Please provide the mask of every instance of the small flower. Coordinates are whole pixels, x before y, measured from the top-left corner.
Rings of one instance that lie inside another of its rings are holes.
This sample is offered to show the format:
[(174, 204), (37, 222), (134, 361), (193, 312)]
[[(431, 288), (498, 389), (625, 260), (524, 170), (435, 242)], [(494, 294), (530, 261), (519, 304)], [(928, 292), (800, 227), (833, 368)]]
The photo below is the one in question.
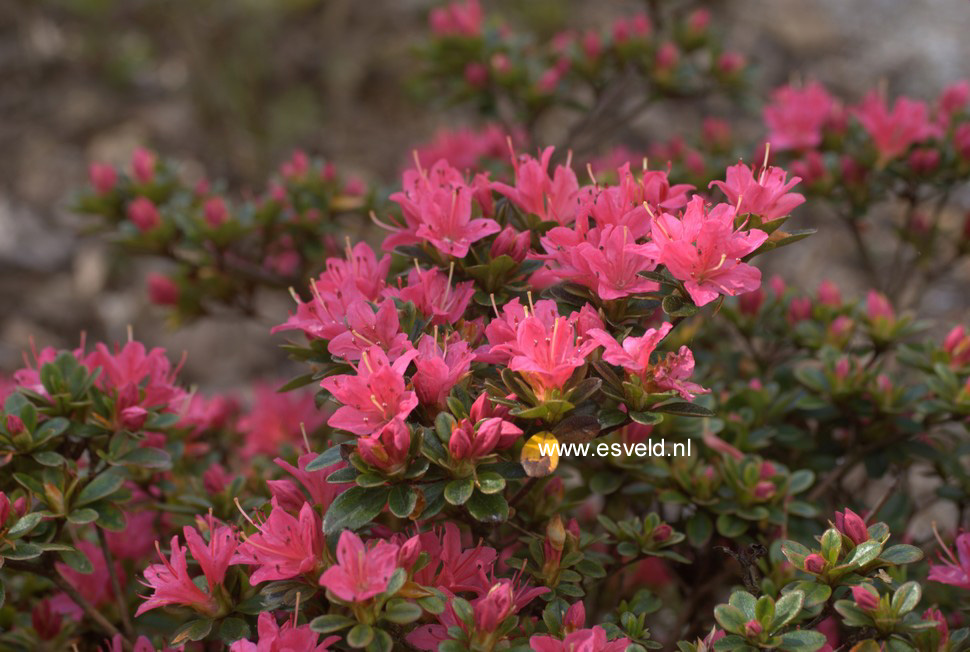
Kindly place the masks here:
[(418, 342), (418, 354), (414, 361), (416, 369), (411, 381), (421, 405), (443, 407), (446, 398), (454, 386), (468, 374), (474, 355), (466, 342), (456, 337), (457, 341), (448, 342), (448, 338), (443, 338), (442, 346), (438, 346), (437, 338), (424, 334)]
[(145, 197), (137, 197), (128, 205), (127, 214), (129, 219), (140, 231), (145, 232), (152, 230), (160, 224), (160, 217), (157, 208), (151, 200)]
[(529, 640), (530, 648), (536, 652), (623, 652), (630, 644), (630, 640), (626, 638), (620, 638), (612, 641), (608, 640), (606, 630), (598, 626), (587, 629), (579, 629), (566, 634), (565, 638), (560, 640), (548, 635), (533, 635)]
[(156, 158), (155, 154), (146, 149), (139, 147), (134, 150), (131, 161), (132, 175), (139, 182), (144, 184), (151, 183), (154, 177), (156, 164)]
[(171, 538), (171, 549), (170, 558), (166, 559), (156, 541), (156, 548), (162, 563), (150, 565), (144, 572), (145, 585), (154, 590), (152, 595), (143, 602), (135, 613), (136, 617), (149, 610), (170, 605), (187, 606), (210, 617), (215, 615), (219, 608), (213, 596), (202, 591), (194, 582), (188, 571), (186, 555), (186, 548), (180, 545), (178, 535)]
[(525, 319), (519, 324), (516, 334), (516, 352), (509, 364), (509, 368), (520, 373), (536, 394), (539, 400), (544, 400), (552, 390), (561, 390), (576, 368), (585, 364), (585, 357), (599, 345), (591, 340), (577, 341), (574, 327), (567, 318), (557, 317), (550, 328), (540, 319), (533, 316)]
[(576, 216), (576, 198), (579, 192), (579, 185), (575, 174), (569, 167), (557, 166), (551, 178), (547, 171), (555, 148), (547, 147), (541, 154), (538, 160), (528, 156), (514, 157), (515, 187), (499, 182), (492, 183), (493, 189), (505, 196), (525, 213), (537, 215), (542, 221), (553, 221), (565, 226), (573, 222)]
[(930, 122), (928, 108), (925, 103), (902, 97), (898, 97), (890, 112), (884, 96), (877, 91), (871, 91), (853, 113), (871, 138), (880, 158), (880, 166), (900, 156), (913, 144), (921, 142), (938, 134), (938, 129)]
[(290, 651), (321, 652), (328, 652), (329, 646), (340, 640), (340, 636), (331, 636), (326, 638), (318, 644), (318, 634), (312, 630), (309, 625), (296, 626), (295, 618), (286, 620), (282, 626), (278, 625), (276, 618), (271, 612), (265, 611), (259, 614), (257, 625), (258, 637), (258, 643), (254, 643), (247, 640), (238, 640), (232, 643), (229, 648), (229, 652), (286, 652)]
[(190, 552), (202, 570), (208, 584), (210, 595), (217, 586), (223, 583), (227, 569), (238, 545), (238, 541), (232, 527), (226, 526), (217, 526), (211, 513), (207, 517), (209, 541), (205, 541), (197, 529), (187, 526), (183, 527), (183, 535)]
[(229, 220), (229, 211), (226, 205), (225, 200), (220, 197), (212, 197), (206, 200), (203, 209), (204, 218), (207, 225), (211, 228), (215, 229), (221, 226)]
[(358, 442), (358, 451), (361, 457), (367, 464), (380, 470), (389, 475), (393, 475), (404, 470), (408, 464), (411, 441), (409, 429), (405, 423), (398, 419), (394, 419), (372, 435), (360, 438)]
[(436, 267), (428, 270), (413, 269), (408, 274), (406, 286), (398, 289), (388, 288), (385, 292), (386, 296), (404, 301), (412, 301), (420, 312), (431, 319), (433, 325), (454, 324), (461, 319), (475, 292), (473, 280), (452, 285), (450, 275), (443, 274)]
[(763, 628), (759, 621), (752, 619), (747, 622), (744, 627), (744, 635), (748, 638), (757, 638), (763, 633)]
[(245, 564), (259, 567), (251, 574), (250, 580), (253, 585), (266, 581), (289, 579), (315, 571), (320, 564), (324, 544), (320, 520), (310, 504), (304, 502), (297, 519), (281, 508), (274, 497), (270, 515), (260, 524), (254, 523), (258, 532), (244, 538), (231, 562), (232, 565)]
[(964, 589), (970, 589), (970, 533), (965, 533), (956, 537), (955, 543), (956, 549), (956, 554), (949, 548), (941, 544), (941, 548), (946, 557), (941, 556), (939, 564), (931, 564), (928, 576), (929, 580), (946, 584)]
[(759, 216), (764, 223), (789, 215), (794, 208), (805, 202), (804, 195), (788, 191), (802, 180), (798, 177), (794, 177), (789, 181), (784, 170), (777, 167), (766, 167), (756, 179), (751, 168), (739, 163), (726, 169), (726, 181), (715, 180), (710, 183), (709, 187), (717, 186), (725, 195), (729, 203), (735, 207), (737, 213), (742, 215), (750, 213)]
[(179, 287), (173, 280), (166, 276), (152, 272), (148, 277), (147, 281), (149, 298), (152, 303), (161, 306), (174, 306), (178, 304), (180, 293)]
[(834, 108), (834, 100), (821, 84), (813, 81), (799, 88), (788, 85), (773, 91), (771, 103), (765, 106), (763, 113), (764, 120), (769, 129), (769, 140), (774, 148), (781, 150), (793, 149), (800, 150), (816, 148), (822, 142), (822, 130)]
[(91, 163), (88, 169), (88, 175), (90, 183), (98, 194), (105, 195), (113, 191), (117, 182), (117, 173), (113, 166), (99, 163)]
[(340, 537), (337, 548), (337, 565), (328, 568), (320, 578), (320, 583), (340, 599), (347, 602), (363, 602), (384, 591), (387, 587), (391, 576), (397, 568), (396, 561), (400, 546), (381, 541), (368, 550), (358, 536), (350, 530), (345, 530)]

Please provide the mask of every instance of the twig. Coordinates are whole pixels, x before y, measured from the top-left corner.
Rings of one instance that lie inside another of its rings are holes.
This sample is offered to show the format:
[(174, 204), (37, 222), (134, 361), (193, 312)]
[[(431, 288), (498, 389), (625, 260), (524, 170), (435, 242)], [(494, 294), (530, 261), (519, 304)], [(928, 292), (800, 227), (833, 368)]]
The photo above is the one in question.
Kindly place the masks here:
[(134, 638), (134, 629), (132, 625), (127, 605), (122, 592), (120, 583), (117, 573), (112, 554), (103, 530), (99, 527), (95, 526), (100, 546), (108, 568), (112, 589), (115, 595), (116, 600), (123, 628), (125, 633), (128, 638)]
[(512, 508), (525, 497), (533, 487), (538, 479), (533, 477), (528, 479), (515, 495), (509, 500), (509, 504)]

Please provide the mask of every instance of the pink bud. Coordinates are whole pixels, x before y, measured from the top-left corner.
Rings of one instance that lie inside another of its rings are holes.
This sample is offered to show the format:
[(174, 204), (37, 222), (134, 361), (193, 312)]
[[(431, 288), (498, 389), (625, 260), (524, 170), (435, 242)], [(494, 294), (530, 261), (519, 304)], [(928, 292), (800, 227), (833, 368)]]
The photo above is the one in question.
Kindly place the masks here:
[(759, 311), (764, 301), (764, 292), (759, 288), (756, 290), (739, 295), (739, 309), (741, 313), (747, 316), (755, 316)]
[(654, 541), (661, 542), (667, 541), (670, 537), (673, 531), (670, 525), (663, 523), (654, 528), (652, 537)]
[(865, 523), (861, 517), (850, 509), (846, 508), (844, 512), (835, 512), (836, 519), (835, 524), (837, 529), (846, 536), (856, 545), (869, 540), (869, 535)]
[(63, 614), (56, 611), (52, 608), (50, 599), (43, 599), (36, 604), (33, 609), (31, 615), (31, 624), (37, 635), (43, 641), (49, 641), (53, 639), (60, 633), (63, 618)]
[(769, 285), (776, 296), (778, 298), (782, 297), (786, 289), (786, 285), (783, 279), (779, 275), (774, 275), (769, 281)]
[(475, 624), (479, 632), (494, 632), (505, 618), (509, 616), (514, 607), (513, 589), (510, 581), (505, 580), (493, 585), (486, 595), (475, 605), (474, 612)]
[(142, 148), (136, 148), (133, 153), (131, 163), (133, 176), (138, 181), (146, 184), (151, 182), (154, 178), (156, 163), (156, 156), (149, 150)]
[(205, 197), (209, 195), (211, 191), (211, 184), (207, 179), (203, 178), (196, 183), (194, 191), (196, 196), (200, 198)]
[(487, 66), (481, 62), (473, 61), (465, 65), (464, 74), (465, 81), (473, 88), (483, 88), (487, 85), (489, 72)]
[(841, 357), (837, 362), (834, 369), (835, 377), (841, 380), (845, 380), (849, 375), (851, 371), (851, 365), (849, 359), (846, 357)]
[(729, 123), (723, 120), (708, 117), (703, 120), (702, 127), (702, 139), (707, 146), (713, 149), (726, 149), (730, 146), (731, 140), (731, 131)]
[(814, 150), (805, 153), (804, 158), (791, 162), (791, 171), (793, 176), (801, 177), (804, 184), (811, 184), (823, 180), (827, 174), (827, 170), (824, 159), (820, 153)]
[(970, 101), (970, 83), (966, 80), (962, 80), (946, 87), (940, 97), (939, 104), (940, 112), (944, 114), (948, 117), (954, 113), (964, 109)]
[(806, 297), (793, 298), (789, 306), (787, 319), (790, 323), (794, 324), (807, 319), (811, 318), (812, 308), (812, 304), (810, 299)]
[(586, 618), (585, 607), (581, 600), (571, 605), (567, 610), (563, 618), (563, 626), (564, 630), (567, 634), (580, 629), (584, 627)]
[(506, 226), (497, 236), (491, 247), (490, 254), (492, 258), (496, 258), (502, 255), (508, 255), (516, 261), (520, 263), (525, 259), (530, 247), (530, 233), (527, 231), (517, 232), (512, 226)]
[(220, 493), (228, 487), (231, 481), (231, 477), (223, 466), (217, 463), (213, 463), (202, 475), (203, 485), (207, 492), (211, 494), (216, 494)]
[(412, 567), (417, 561), (418, 557), (422, 551), (422, 547), (420, 539), (420, 535), (415, 535), (407, 540), (401, 547), (398, 556), (397, 566), (408, 569)]
[(281, 173), (285, 178), (292, 179), (300, 177), (306, 174), (309, 169), (309, 159), (306, 153), (300, 150), (297, 150), (293, 152), (290, 160), (281, 165)]
[(846, 337), (851, 334), (854, 324), (853, 320), (847, 316), (841, 315), (832, 322), (829, 328), (829, 332), (832, 337), (838, 340)]
[(491, 57), (490, 62), (491, 67), (494, 72), (499, 75), (504, 75), (510, 72), (512, 68), (511, 62), (508, 56), (503, 53), (496, 53)]
[(868, 294), (866, 308), (869, 319), (875, 321), (875, 320), (884, 319), (891, 322), (895, 317), (893, 309), (887, 297), (884, 295), (874, 290), (870, 290)]
[(746, 64), (746, 59), (742, 54), (735, 52), (727, 51), (720, 55), (717, 62), (717, 68), (720, 73), (724, 75), (731, 76), (735, 75), (741, 72)]
[(826, 563), (823, 557), (817, 553), (813, 553), (804, 558), (804, 569), (809, 572), (818, 574), (824, 570)]
[(8, 496), (4, 492), (0, 491), (0, 528), (3, 527), (9, 517), (11, 504)]
[(835, 283), (827, 279), (820, 283), (817, 293), (818, 301), (825, 305), (833, 307), (840, 307), (842, 303), (841, 293)]
[(145, 232), (152, 230), (159, 225), (160, 221), (158, 210), (151, 200), (145, 197), (138, 197), (129, 204), (127, 211), (128, 217), (136, 226), (140, 231)]
[(98, 163), (91, 163), (88, 170), (89, 181), (98, 194), (104, 195), (110, 193), (115, 187), (117, 180), (117, 174), (114, 168), (110, 165)]
[(350, 177), (346, 182), (343, 189), (345, 195), (353, 197), (358, 197), (362, 196), (366, 193), (367, 187), (362, 179), (355, 177)]
[(928, 174), (932, 172), (939, 166), (940, 160), (940, 154), (938, 150), (931, 148), (920, 148), (913, 151), (909, 156), (908, 161), (910, 169), (917, 174)]
[(633, 32), (637, 37), (642, 38), (649, 36), (652, 30), (652, 25), (646, 13), (644, 12), (635, 13), (630, 20), (630, 26)]
[(763, 628), (761, 624), (756, 620), (752, 619), (745, 624), (745, 636), (748, 638), (755, 638), (761, 635)]
[(366, 463), (388, 474), (396, 473), (404, 469), (408, 462), (410, 446), (410, 432), (406, 424), (397, 418), (382, 427), (376, 434), (360, 438), (358, 444), (358, 450), (361, 457)]
[(771, 481), (763, 480), (756, 483), (753, 494), (755, 498), (762, 500), (770, 499), (776, 493), (776, 486)]
[(877, 595), (861, 585), (856, 585), (851, 587), (851, 592), (856, 605), (861, 609), (865, 611), (871, 611), (877, 608), (879, 603), (879, 599)]
[(145, 409), (139, 406), (132, 406), (122, 410), (120, 417), (120, 425), (124, 428), (131, 431), (136, 431), (141, 429), (147, 419), (148, 413)]
[(26, 513), (29, 507), (26, 496), (22, 496), (15, 500), (12, 506), (12, 510), (17, 517), (23, 517)]
[(204, 205), (204, 218), (209, 227), (214, 229), (219, 227), (229, 219), (229, 212), (225, 202), (221, 197), (212, 197), (207, 199)]
[(161, 274), (153, 273), (148, 276), (147, 282), (149, 299), (153, 304), (161, 306), (172, 306), (177, 305), (180, 293), (177, 284), (170, 278)]
[(537, 91), (543, 94), (552, 94), (556, 89), (561, 79), (561, 73), (557, 68), (553, 67), (546, 70), (540, 77), (537, 82), (536, 87)]
[(25, 430), (25, 425), (19, 416), (12, 414), (6, 414), (6, 427), (9, 434), (13, 436), (20, 434)]
[(711, 14), (709, 10), (705, 9), (698, 9), (691, 12), (687, 19), (687, 26), (690, 31), (697, 34), (705, 32), (710, 24)]
[(970, 123), (963, 123), (956, 128), (954, 132), (953, 139), (954, 147), (961, 157), (965, 159), (970, 159)]
[(598, 31), (593, 30), (589, 30), (582, 36), (582, 47), (585, 54), (588, 59), (593, 60), (597, 59), (602, 52), (602, 42)]
[(928, 608), (922, 615), (922, 620), (936, 621), (937, 625), (936, 629), (941, 637), (941, 643), (945, 649), (948, 640), (949, 632), (947, 620), (943, 613), (938, 608)]
[(658, 49), (655, 58), (655, 65), (661, 71), (668, 71), (676, 66), (680, 58), (679, 51), (673, 43), (667, 42), (661, 45)]
[(777, 474), (777, 470), (775, 466), (772, 462), (768, 461), (763, 461), (760, 468), (759, 476), (762, 480), (766, 480), (772, 478)]

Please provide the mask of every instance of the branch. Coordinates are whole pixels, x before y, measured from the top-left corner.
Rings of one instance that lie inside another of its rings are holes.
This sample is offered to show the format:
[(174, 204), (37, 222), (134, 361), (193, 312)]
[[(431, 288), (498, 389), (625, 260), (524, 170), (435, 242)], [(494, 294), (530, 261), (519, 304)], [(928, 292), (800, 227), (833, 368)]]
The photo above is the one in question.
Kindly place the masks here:
[(112, 589), (115, 595), (116, 600), (123, 628), (128, 639), (134, 638), (134, 630), (131, 621), (128, 606), (125, 600), (118, 577), (112, 554), (109, 547), (103, 530), (99, 527), (95, 526), (100, 546), (108, 568)]

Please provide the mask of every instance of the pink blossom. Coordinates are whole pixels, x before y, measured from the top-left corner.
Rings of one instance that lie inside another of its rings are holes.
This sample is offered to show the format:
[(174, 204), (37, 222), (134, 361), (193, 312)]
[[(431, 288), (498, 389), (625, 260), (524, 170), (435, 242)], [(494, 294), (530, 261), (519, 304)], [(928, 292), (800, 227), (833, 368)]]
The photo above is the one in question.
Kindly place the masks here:
[(508, 367), (513, 371), (519, 372), (532, 388), (539, 400), (544, 400), (551, 391), (562, 389), (575, 370), (585, 364), (585, 357), (599, 345), (590, 340), (578, 342), (573, 324), (567, 318), (557, 317), (551, 327), (533, 315), (522, 321), (517, 328), (515, 350)]
[(575, 173), (567, 167), (557, 166), (551, 178), (547, 172), (554, 148), (548, 146), (541, 154), (539, 160), (524, 155), (513, 159), (515, 174), (515, 187), (497, 181), (492, 184), (493, 189), (505, 196), (523, 212), (536, 215), (543, 221), (554, 221), (562, 225), (569, 225), (576, 217), (576, 198), (579, 192), (579, 185)]
[(834, 100), (820, 83), (813, 81), (800, 88), (787, 85), (773, 91), (771, 103), (765, 106), (763, 113), (764, 120), (769, 129), (768, 138), (774, 148), (781, 150), (793, 149), (802, 150), (818, 147), (822, 139), (822, 130), (834, 107)]
[(446, 522), (442, 528), (423, 533), (419, 537), (421, 550), (429, 554), (431, 562), (413, 575), (414, 581), (422, 585), (431, 586), (453, 593), (470, 592), (481, 595), (487, 591), (488, 585), (485, 575), (497, 559), (497, 553), (495, 549), (480, 544), (474, 547), (467, 547), (462, 544), (460, 531), (454, 523)]
[(944, 128), (953, 115), (961, 111), (965, 110), (970, 100), (970, 81), (965, 80), (961, 80), (946, 87), (939, 97), (938, 107), (939, 121)]
[[(418, 343), (418, 354), (414, 361), (416, 369), (412, 379), (415, 392), (422, 405), (443, 407), (445, 399), (452, 389), (469, 371), (474, 355), (470, 350), (467, 342), (457, 338), (446, 337), (440, 347), (434, 337), (424, 334)], [(452, 339), (458, 340), (448, 342)]]
[(386, 354), (378, 347), (371, 347), (362, 353), (361, 360), (356, 369), (357, 375), (341, 375), (328, 377), (321, 382), (321, 386), (332, 394), (342, 404), (328, 420), (328, 425), (359, 435), (367, 435), (376, 431), (394, 418), (404, 419), (419, 404), (415, 392), (406, 390), (403, 373), (419, 352), (412, 350), (390, 363)]
[(531, 649), (538, 652), (623, 652), (630, 643), (629, 639), (621, 638), (610, 641), (607, 638), (606, 630), (598, 626), (587, 629), (580, 629), (567, 634), (564, 639), (560, 640), (548, 635), (533, 635), (529, 641)]
[(95, 383), (104, 391), (116, 391), (120, 394), (126, 394), (130, 402), (135, 402), (144, 407), (167, 409), (173, 411), (181, 409), (186, 392), (175, 384), (178, 368), (174, 369), (165, 354), (165, 349), (153, 348), (149, 352), (141, 342), (130, 341), (113, 353), (103, 343), (98, 343), (93, 351), (84, 358), (85, 365), (92, 370), (99, 368), (103, 370)]
[(250, 576), (252, 585), (267, 581), (288, 579), (315, 572), (321, 564), (324, 541), (319, 517), (309, 503), (304, 503), (299, 512), (298, 519), (281, 508), (274, 497), (270, 514), (262, 523), (256, 523), (257, 532), (244, 538), (230, 564), (245, 564), (258, 567)]
[(146, 184), (152, 182), (154, 177), (156, 164), (156, 157), (154, 153), (146, 149), (139, 147), (134, 150), (131, 161), (132, 175), (138, 182)]
[(407, 276), (407, 286), (397, 289), (387, 288), (386, 295), (392, 298), (398, 298), (404, 301), (412, 301), (421, 313), (431, 318), (432, 325), (454, 324), (462, 317), (474, 293), (474, 282), (470, 281), (459, 283), (452, 286), (450, 275), (445, 275), (436, 268), (426, 270), (412, 269)]
[(211, 228), (215, 229), (221, 226), (229, 220), (229, 212), (225, 200), (220, 197), (212, 197), (206, 200), (203, 209), (204, 218), (207, 225)]
[(958, 535), (955, 540), (956, 554), (949, 548), (942, 547), (945, 557), (941, 554), (940, 563), (931, 565), (928, 576), (929, 580), (946, 584), (964, 589), (970, 589), (970, 532)]
[[(145, 585), (153, 590), (153, 594), (146, 599), (135, 613), (136, 617), (149, 610), (170, 605), (188, 606), (208, 616), (213, 616), (219, 608), (213, 596), (202, 591), (194, 582), (188, 571), (186, 556), (186, 548), (179, 545), (178, 536), (173, 536), (170, 545), (171, 549), (170, 558), (166, 559), (155, 543), (162, 563), (150, 565), (144, 572)], [(212, 570), (217, 571), (217, 567), (213, 563)], [(226, 570), (222, 568), (223, 575)]]
[(925, 103), (902, 97), (898, 97), (890, 112), (885, 97), (877, 91), (871, 91), (853, 113), (871, 138), (883, 164), (901, 155), (912, 145), (938, 135), (938, 129), (930, 122), (928, 108)]
[(126, 527), (122, 532), (105, 531), (107, 542), (111, 553), (118, 559), (141, 559), (150, 554), (154, 546), (159, 516), (158, 512), (150, 509), (125, 513)]
[(875, 590), (869, 585), (855, 585), (851, 587), (851, 593), (856, 604), (859, 608), (865, 611), (871, 611), (876, 609), (879, 604), (879, 597)]
[(368, 550), (358, 536), (350, 530), (346, 530), (341, 534), (337, 547), (337, 565), (328, 568), (320, 578), (320, 583), (340, 599), (347, 602), (363, 602), (384, 591), (387, 587), (391, 576), (397, 568), (396, 563), (399, 547), (381, 540)]
[(872, 321), (882, 320), (887, 322), (891, 322), (895, 320), (895, 314), (891, 305), (886, 296), (874, 290), (869, 290), (867, 297), (866, 307), (867, 317)]
[(205, 541), (197, 529), (187, 526), (183, 527), (183, 535), (189, 550), (203, 572), (211, 595), (217, 585), (221, 585), (224, 581), (227, 569), (238, 545), (237, 539), (232, 527), (228, 526), (217, 526), (210, 512), (207, 521), (209, 541)]
[(489, 417), (473, 423), (470, 419), (462, 419), (452, 432), (448, 444), (449, 452), (454, 460), (478, 460), (491, 454), (497, 449), (508, 447), (516, 441), (523, 431), (512, 423), (499, 417)]
[(507, 226), (498, 235), (495, 239), (490, 249), (490, 257), (494, 259), (503, 255), (507, 255), (517, 262), (521, 263), (526, 257), (529, 251), (531, 239), (531, 233), (528, 231), (517, 232), (512, 226)]
[(659, 258), (675, 278), (684, 281), (687, 291), (698, 306), (702, 306), (716, 299), (720, 294), (735, 295), (751, 291), (760, 286), (761, 271), (749, 264), (741, 262), (741, 258), (755, 251), (769, 237), (762, 231), (755, 229), (745, 232), (734, 228), (735, 209), (727, 204), (719, 204), (708, 212), (701, 197), (694, 196), (680, 219), (665, 212), (652, 221), (652, 234), (658, 248)]
[[(91, 573), (83, 574), (63, 563), (57, 561), (54, 565), (57, 572), (76, 590), (95, 607), (101, 607), (113, 601), (113, 591), (108, 566), (100, 547), (88, 541), (79, 541), (76, 545), (77, 549), (88, 558), (93, 568)], [(73, 602), (66, 594), (58, 593), (52, 599), (52, 606), (55, 611), (70, 617), (75, 620), (80, 620), (82, 612), (80, 607)], [(124, 577), (120, 563), (115, 561), (115, 570), (120, 579)]]
[(389, 359), (393, 361), (412, 348), (406, 334), (401, 332), (398, 311), (393, 301), (385, 300), (380, 303), (376, 313), (369, 302), (362, 299), (355, 301), (348, 306), (345, 318), (346, 330), (332, 339), (327, 346), (332, 355), (352, 361), (359, 360), (363, 351), (372, 346), (378, 346), (386, 352)]
[(959, 367), (970, 364), (970, 334), (967, 333), (964, 326), (955, 326), (949, 332), (943, 342), (943, 350), (950, 356), (950, 366)]
[(735, 207), (738, 214), (754, 214), (759, 216), (764, 223), (789, 215), (793, 209), (806, 201), (802, 194), (787, 192), (801, 180), (798, 176), (787, 181), (787, 173), (779, 167), (768, 167), (755, 179), (752, 169), (740, 163), (734, 166), (727, 167), (726, 182), (717, 180), (711, 182), (709, 187), (717, 186), (725, 195), (729, 203)]
[(280, 626), (272, 612), (264, 611), (259, 616), (257, 623), (258, 643), (254, 643), (247, 640), (238, 640), (232, 643), (229, 648), (229, 652), (329, 652), (329, 646), (340, 640), (340, 636), (331, 636), (326, 638), (318, 644), (318, 634), (310, 629), (309, 625), (296, 626), (294, 620), (288, 619)]
[(283, 444), (301, 442), (301, 423), (309, 433), (323, 425), (325, 414), (317, 409), (313, 394), (304, 390), (280, 393), (273, 386), (261, 383), (254, 386), (252, 403), (247, 414), (238, 420), (238, 430), (246, 438), (241, 452), (247, 458), (259, 454), (271, 455), (277, 453)]
[(332, 483), (327, 481), (327, 477), (338, 470), (346, 467), (346, 462), (338, 462), (330, 466), (312, 471), (306, 471), (307, 466), (316, 459), (317, 455), (313, 453), (305, 453), (298, 458), (298, 468), (278, 457), (274, 461), (278, 466), (287, 471), (302, 485), (313, 504), (326, 510), (335, 499), (344, 491), (352, 486), (351, 483)]
[(130, 221), (142, 232), (146, 232), (155, 228), (159, 225), (161, 220), (157, 209), (154, 203), (149, 199), (145, 197), (137, 197), (127, 206), (127, 214)]
[[(428, 167), (443, 159), (450, 165), (459, 170), (465, 170), (480, 166), (483, 160), (499, 160), (507, 156), (507, 136), (499, 125), (488, 125), (482, 128), (439, 129), (430, 142), (417, 149), (417, 160), (421, 166)], [(512, 140), (518, 140), (522, 137), (515, 133)]]
[(178, 286), (173, 280), (166, 276), (152, 272), (147, 278), (149, 300), (153, 303), (160, 306), (174, 306), (178, 304), (180, 292)]

